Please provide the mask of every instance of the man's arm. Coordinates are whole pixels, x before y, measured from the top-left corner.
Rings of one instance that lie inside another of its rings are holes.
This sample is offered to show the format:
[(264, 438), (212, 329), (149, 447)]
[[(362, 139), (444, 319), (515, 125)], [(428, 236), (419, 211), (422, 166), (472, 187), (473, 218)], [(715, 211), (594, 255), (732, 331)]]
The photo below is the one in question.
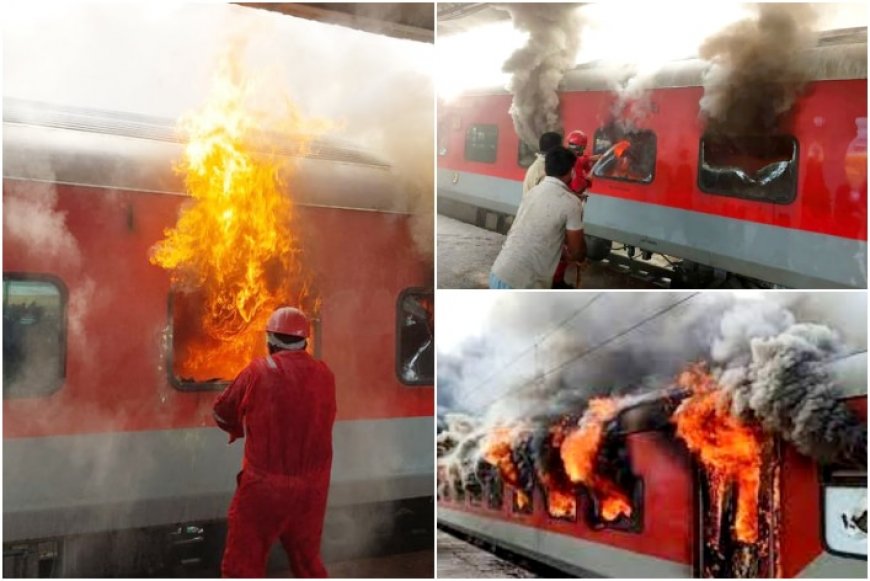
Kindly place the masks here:
[(566, 230), (567, 254), (567, 258), (572, 261), (583, 261), (586, 257), (586, 249), (584, 232), (581, 228), (580, 230)]
[(586, 256), (586, 250), (583, 221), (583, 204), (580, 200), (575, 198), (571, 202), (569, 206), (565, 224), (566, 232), (565, 236), (566, 240), (568, 260), (579, 261), (585, 260)]
[(244, 437), (243, 415), (243, 402), (249, 386), (252, 381), (252, 373), (249, 366), (242, 370), (236, 378), (224, 391), (215, 402), (213, 410), (213, 416), (219, 428), (229, 433), (230, 437), (229, 443)]

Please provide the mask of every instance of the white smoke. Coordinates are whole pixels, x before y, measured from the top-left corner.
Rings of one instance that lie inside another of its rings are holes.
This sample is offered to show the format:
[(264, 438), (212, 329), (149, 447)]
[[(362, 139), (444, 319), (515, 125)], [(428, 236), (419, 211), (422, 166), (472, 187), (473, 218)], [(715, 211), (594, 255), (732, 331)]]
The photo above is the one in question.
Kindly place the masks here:
[(510, 12), (515, 28), (529, 33), (527, 44), (513, 53), (503, 66), (503, 71), (512, 75), (507, 89), (514, 95), (510, 111), (517, 135), (530, 147), (536, 148), (541, 134), (548, 131), (563, 132), (557, 90), (565, 74), (574, 64), (579, 46), (582, 21), (576, 4), (506, 4), (499, 7)]

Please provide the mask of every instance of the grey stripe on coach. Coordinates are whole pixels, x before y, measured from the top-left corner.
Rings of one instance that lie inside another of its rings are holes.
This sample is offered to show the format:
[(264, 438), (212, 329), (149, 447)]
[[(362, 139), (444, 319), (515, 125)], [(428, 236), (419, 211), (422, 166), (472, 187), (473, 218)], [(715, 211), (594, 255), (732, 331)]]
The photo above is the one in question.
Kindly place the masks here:
[[(5, 438), (3, 444), (3, 542), (90, 532), (224, 518), (236, 484), (235, 477), (240, 468), (244, 440), (227, 447), (227, 435), (215, 427), (29, 438)], [(333, 506), (433, 496), (433, 417), (376, 420), (337, 421), (333, 435), (334, 454), (329, 503)]]
[[(867, 288), (867, 242), (735, 219), (594, 194), (589, 197), (584, 216), (586, 230), (588, 234), (693, 261), (746, 276), (793, 288)], [(438, 170), (438, 196), (513, 215), (521, 199), (522, 185), (517, 181), (443, 169)]]

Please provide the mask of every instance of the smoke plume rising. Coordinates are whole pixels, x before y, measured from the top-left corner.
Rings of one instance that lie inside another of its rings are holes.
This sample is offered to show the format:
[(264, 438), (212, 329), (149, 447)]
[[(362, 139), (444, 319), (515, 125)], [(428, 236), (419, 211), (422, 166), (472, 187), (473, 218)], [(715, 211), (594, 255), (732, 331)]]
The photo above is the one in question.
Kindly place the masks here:
[(808, 70), (802, 59), (802, 51), (813, 46), (816, 40), (814, 26), (817, 18), (813, 7), (805, 4), (773, 4), (763, 3), (757, 5), (757, 16), (737, 22), (707, 40), (699, 49), (700, 56), (712, 63), (704, 78), (704, 95), (700, 102), (701, 113), (710, 131), (727, 135), (737, 135), (751, 133), (768, 133), (776, 130), (782, 117), (789, 112), (808, 78)]
[[(841, 333), (825, 323), (856, 327), (831, 309), (821, 309), (804, 295), (784, 294), (755, 300), (716, 294), (629, 297), (606, 295), (584, 310), (578, 297), (556, 297), (543, 301), (519, 297), (503, 300), (494, 311), (500, 314), (484, 335), (470, 342), (472, 358), (467, 363), (454, 354), (439, 354), (439, 388), (447, 388), (442, 403), (471, 412), (470, 416), (445, 415), (445, 428), (439, 438), (439, 454), (444, 474), (459, 474), (474, 467), (481, 456), (480, 442), (483, 435), (507, 426), (525, 425), (532, 434), (550, 428), (569, 416), (575, 427), (589, 411), (592, 397), (613, 397), (621, 410), (674, 388), (678, 374), (697, 361), (707, 362), (711, 383), (729, 400), (732, 415), (793, 443), (799, 452), (825, 464), (833, 461), (864, 462), (866, 427), (842, 402), (844, 387), (836, 382), (830, 365), (867, 344), (864, 336), (847, 345), (838, 336), (855, 332), (851, 328)], [(537, 355), (550, 354), (546, 365), (523, 365), (516, 346), (504, 340), (511, 335), (522, 338), (522, 344), (538, 341)], [(487, 377), (516, 358), (520, 362), (488, 383)], [(598, 351), (593, 348), (626, 329), (634, 329)], [(562, 324), (543, 341), (538, 333)], [(821, 303), (837, 303), (837, 299), (827, 295)], [(470, 398), (465, 390), (486, 395)], [(575, 311), (580, 312), (573, 321), (567, 318)], [(554, 370), (542, 378), (540, 371)], [(650, 321), (634, 328), (644, 318)]]
[(508, 87), (513, 96), (510, 112), (518, 136), (530, 147), (537, 148), (540, 135), (548, 131), (562, 132), (563, 128), (559, 108), (557, 89), (566, 72), (573, 66), (580, 42), (581, 19), (576, 4), (510, 4), (500, 6), (510, 13), (515, 27), (530, 34), (526, 45), (514, 52), (503, 66), (503, 71), (512, 75)]

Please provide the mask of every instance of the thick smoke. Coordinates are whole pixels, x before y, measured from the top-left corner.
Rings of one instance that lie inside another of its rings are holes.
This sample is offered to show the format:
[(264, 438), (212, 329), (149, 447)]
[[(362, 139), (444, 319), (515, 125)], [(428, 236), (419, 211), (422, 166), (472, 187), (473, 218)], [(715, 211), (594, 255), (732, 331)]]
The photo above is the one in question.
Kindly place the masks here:
[(548, 131), (561, 132), (563, 128), (559, 108), (557, 89), (565, 74), (574, 64), (580, 42), (581, 20), (576, 4), (510, 4), (500, 6), (510, 13), (515, 27), (530, 34), (526, 45), (513, 53), (503, 66), (503, 71), (512, 75), (508, 87), (513, 96), (513, 101), (510, 111), (517, 134), (528, 146), (536, 148), (541, 134)]
[(702, 115), (710, 131), (727, 135), (774, 132), (777, 128), (780, 120), (791, 109), (807, 80), (808, 69), (802, 59), (802, 51), (813, 46), (817, 40), (814, 30), (816, 14), (812, 6), (805, 4), (786, 4), (764, 3), (757, 5), (757, 16), (735, 23), (707, 40), (700, 48), (699, 55), (712, 63), (703, 80), (704, 94), (700, 102)]
[(790, 326), (787, 330), (775, 336), (754, 338), (751, 342), (752, 355), (746, 379), (732, 388), (730, 392), (733, 413), (744, 416), (749, 415), (758, 418), (765, 429), (781, 435), (802, 453), (824, 463), (837, 461), (860, 462), (866, 458), (866, 425), (858, 420), (838, 398), (840, 386), (836, 385), (827, 364), (845, 350), (835, 332), (823, 325), (802, 323)]
[[(474, 338), (469, 362), (460, 355), (439, 355), (439, 392), (442, 370), (449, 371), (443, 405), (458, 404), (473, 414), (458, 423), (448, 421), (439, 441), (440, 462), (448, 475), (475, 466), (483, 451), (478, 448), (483, 435), (497, 427), (521, 424), (533, 431), (554, 424), (566, 416), (580, 418), (594, 396), (623, 396), (622, 405), (632, 405), (644, 395), (671, 389), (678, 373), (694, 362), (704, 361), (730, 399), (733, 413), (747, 420), (757, 420), (763, 428), (793, 443), (800, 452), (824, 463), (837, 460), (861, 461), (866, 447), (866, 426), (841, 402), (842, 388), (833, 378), (831, 365), (856, 348), (847, 348), (830, 327), (818, 304), (809, 305), (806, 297), (792, 294), (776, 295), (770, 298), (741, 300), (729, 295), (713, 293), (694, 296), (675, 294), (656, 296), (605, 295), (542, 342), (539, 333), (558, 325), (590, 299), (570, 296), (531, 300), (525, 297), (503, 299), (495, 311), (499, 315), (483, 338)], [(504, 340), (511, 335), (522, 338), (525, 346), (535, 337), (550, 357), (543, 366), (521, 362), (489, 382), (485, 381), (498, 366), (514, 359), (518, 347)], [(597, 345), (649, 317), (649, 322), (637, 327), (599, 351), (590, 351)], [(539, 371), (557, 368), (549, 377), (539, 377)], [(484, 395), (470, 398), (465, 390)], [(588, 355), (562, 365), (588, 351)], [(807, 313), (817, 322), (806, 322)], [(671, 308), (657, 318), (652, 315)]]

